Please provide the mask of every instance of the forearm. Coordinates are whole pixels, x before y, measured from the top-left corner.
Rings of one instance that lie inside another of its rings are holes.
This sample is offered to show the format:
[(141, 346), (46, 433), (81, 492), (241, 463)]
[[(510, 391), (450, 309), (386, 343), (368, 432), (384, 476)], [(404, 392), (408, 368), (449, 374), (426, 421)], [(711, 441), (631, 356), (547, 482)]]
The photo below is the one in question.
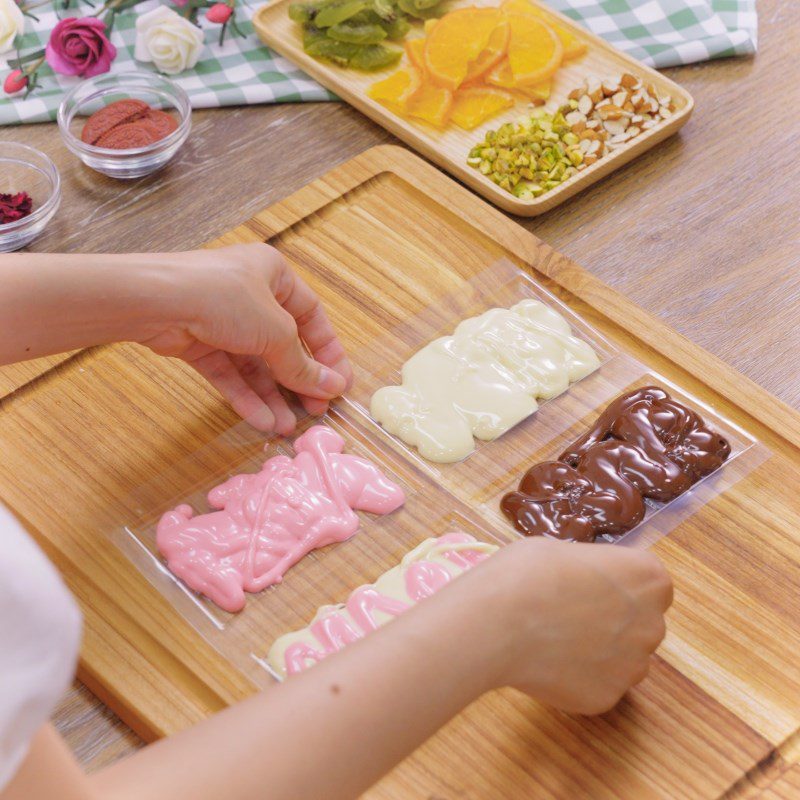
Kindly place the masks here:
[[(469, 613), (477, 604), (465, 602), (464, 591), (484, 591), (485, 583), (469, 581), (468, 575), (384, 628), (311, 669), (172, 738), (163, 741), (106, 770), (93, 778), (98, 798), (169, 800), (180, 797), (207, 800), (229, 797), (238, 800), (347, 800), (358, 796), (446, 722), (496, 682), (494, 614)], [(494, 602), (490, 591), (486, 603)]]
[(10, 254), (0, 257), (0, 365), (114, 341), (143, 340), (157, 332), (172, 301), (172, 282), (169, 272), (151, 256), (142, 254), (122, 255), (92, 255)]

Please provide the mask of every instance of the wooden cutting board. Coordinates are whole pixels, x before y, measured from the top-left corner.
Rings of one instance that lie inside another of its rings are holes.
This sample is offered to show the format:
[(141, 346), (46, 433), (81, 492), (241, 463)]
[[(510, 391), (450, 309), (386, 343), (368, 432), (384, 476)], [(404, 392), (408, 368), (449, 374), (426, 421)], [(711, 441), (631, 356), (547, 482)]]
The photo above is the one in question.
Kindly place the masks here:
[[(769, 454), (759, 466), (660, 540), (654, 548), (675, 577), (676, 595), (667, 637), (648, 679), (613, 712), (594, 719), (568, 718), (510, 690), (491, 693), (469, 708), (368, 793), (370, 800), (421, 798), (571, 798), (719, 798), (782, 749), (794, 747), (800, 722), (800, 505), (800, 416), (745, 378), (649, 316), (563, 256), (407, 151), (386, 146), (369, 150), (220, 238), (214, 245), (264, 241), (276, 244), (322, 296), (349, 350), (368, 352), (379, 320), (399, 325), (500, 257), (524, 269), (616, 345), (757, 437)], [(232, 413), (189, 369), (129, 344), (85, 351), (0, 401), (1, 497), (18, 514), (62, 570), (87, 615), (80, 677), (142, 735), (150, 739), (178, 731), (254, 690), (176, 612), (108, 540), (133, 513), (131, 493), (235, 424)]]

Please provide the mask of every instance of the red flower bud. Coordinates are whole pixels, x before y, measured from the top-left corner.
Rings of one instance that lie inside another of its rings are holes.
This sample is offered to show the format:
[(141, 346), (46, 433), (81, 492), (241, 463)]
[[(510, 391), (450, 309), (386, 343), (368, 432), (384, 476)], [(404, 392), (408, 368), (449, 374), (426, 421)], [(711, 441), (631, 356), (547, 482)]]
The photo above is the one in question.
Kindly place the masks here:
[(28, 77), (23, 74), (21, 70), (17, 69), (8, 74), (6, 78), (3, 87), (6, 94), (13, 94), (18, 92), (27, 86), (28, 82)]
[(230, 18), (233, 13), (233, 8), (226, 3), (220, 2), (211, 6), (206, 13), (206, 18), (210, 23), (222, 24), (226, 23)]

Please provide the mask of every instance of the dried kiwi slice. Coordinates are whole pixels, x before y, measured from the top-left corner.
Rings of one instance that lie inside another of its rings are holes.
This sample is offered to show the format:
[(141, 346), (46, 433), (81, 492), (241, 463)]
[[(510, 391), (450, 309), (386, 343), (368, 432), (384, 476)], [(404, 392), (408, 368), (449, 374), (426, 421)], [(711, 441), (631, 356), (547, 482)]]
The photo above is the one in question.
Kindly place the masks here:
[(306, 53), (314, 57), (328, 59), (342, 66), (347, 66), (362, 46), (353, 44), (337, 41), (328, 37), (325, 32), (314, 28), (308, 28), (304, 34), (303, 45)]
[(362, 25), (366, 24), (384, 26), (384, 20), (380, 17), (371, 9), (367, 9), (349, 18), (346, 22), (347, 25)]
[(327, 29), (327, 33), (330, 38), (342, 42), (360, 44), (377, 44), (387, 37), (387, 33), (381, 25), (373, 24), (352, 24), (349, 19), (348, 21), (336, 24)]
[(411, 26), (406, 15), (398, 15), (393, 21), (384, 21), (383, 26), (389, 39), (395, 40), (404, 38), (410, 30)]
[(304, 24), (312, 21), (319, 8), (318, 4), (308, 3), (290, 3), (288, 10), (288, 15), (293, 21)]
[(424, 19), (434, 18), (440, 16), (442, 12), (438, 4), (426, 9), (417, 8), (414, 4), (413, 0), (397, 0), (398, 7), (407, 14), (415, 18)]
[(327, 28), (347, 20), (370, 6), (368, 0), (334, 0), (334, 2), (326, 3), (318, 12), (314, 18), (314, 24), (319, 28)]
[(358, 51), (350, 60), (349, 66), (358, 69), (366, 71), (375, 71), (392, 65), (398, 62), (402, 54), (402, 51), (388, 48), (379, 44), (366, 45), (358, 46)]
[(392, 0), (372, 0), (372, 10), (381, 18), (388, 21), (393, 20), (397, 15), (397, 11)]

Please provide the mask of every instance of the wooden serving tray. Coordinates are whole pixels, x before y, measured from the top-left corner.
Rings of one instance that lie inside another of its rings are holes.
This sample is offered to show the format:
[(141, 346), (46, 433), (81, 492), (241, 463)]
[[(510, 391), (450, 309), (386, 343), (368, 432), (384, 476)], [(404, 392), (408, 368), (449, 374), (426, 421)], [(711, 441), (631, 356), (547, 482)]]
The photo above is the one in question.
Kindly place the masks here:
[[(532, 217), (545, 212), (614, 171), (677, 131), (688, 121), (694, 105), (692, 96), (676, 83), (609, 44), (565, 16), (533, 0), (589, 46), (584, 57), (565, 63), (555, 75), (551, 96), (545, 106), (550, 112), (565, 102), (570, 91), (582, 84), (587, 76), (616, 76), (629, 72), (655, 85), (659, 93), (670, 95), (678, 108), (672, 117), (658, 126), (642, 134), (554, 189), (535, 199), (523, 200), (517, 198), (465, 163), (470, 149), (484, 139), (487, 130), (495, 129), (504, 122), (516, 120), (529, 106), (521, 102), (469, 132), (452, 125), (442, 132), (421, 122), (413, 122), (397, 115), (369, 97), (366, 92), (372, 83), (390, 74), (397, 66), (380, 72), (366, 73), (344, 68), (307, 56), (302, 47), (300, 26), (288, 18), (288, 6), (293, 0), (276, 0), (258, 9), (252, 23), (263, 42), (299, 66), (312, 77), (422, 154), (499, 207), (520, 216)], [(447, 10), (467, 6), (497, 5), (499, 0), (456, 0)], [(412, 37), (424, 34), (420, 22), (408, 36)]]
[[(490, 693), (470, 707), (366, 794), (372, 800), (437, 798), (477, 800), (719, 798), (734, 790), (763, 764), (796, 758), (800, 705), (800, 416), (743, 376), (648, 315), (563, 256), (407, 151), (387, 145), (367, 151), (217, 240), (214, 245), (266, 241), (277, 245), (323, 298), (347, 347), (355, 352), (383, 333), (378, 322), (401, 325), (449, 287), (456, 287), (502, 257), (527, 271), (610, 341), (757, 437), (769, 453), (759, 466), (672, 531), (653, 547), (675, 577), (676, 592), (666, 641), (654, 659), (650, 677), (615, 710), (599, 718), (569, 718), (509, 689)], [(60, 568), (84, 609), (86, 626), (79, 677), (147, 739), (176, 732), (254, 691), (251, 685), (205, 642), (108, 540), (133, 515), (131, 493), (229, 429), (237, 420), (219, 398), (183, 364), (165, 362), (139, 346), (123, 345), (86, 350), (0, 401), (0, 497), (18, 514)]]

